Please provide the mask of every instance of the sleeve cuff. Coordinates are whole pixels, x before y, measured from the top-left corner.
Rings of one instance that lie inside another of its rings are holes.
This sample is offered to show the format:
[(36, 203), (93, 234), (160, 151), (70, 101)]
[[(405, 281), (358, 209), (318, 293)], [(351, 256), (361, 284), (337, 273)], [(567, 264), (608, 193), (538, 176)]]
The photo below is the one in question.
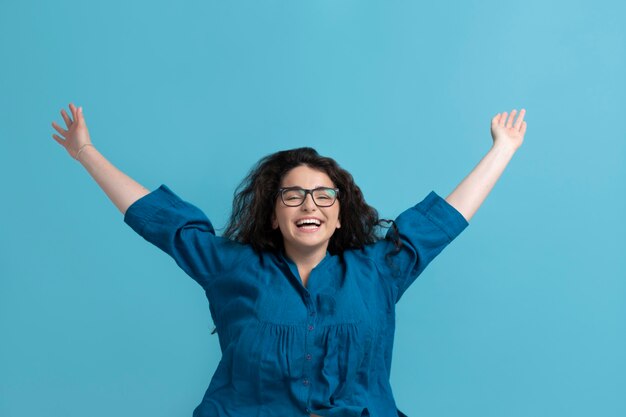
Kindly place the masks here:
[(439, 228), (444, 231), (451, 241), (457, 237), (469, 224), (462, 214), (451, 205), (443, 198), (433, 191), (431, 191), (422, 202), (418, 203), (415, 208)]
[(125, 212), (123, 221), (136, 231), (141, 234), (145, 225), (163, 208), (177, 205), (182, 200), (167, 186), (163, 184), (158, 188), (132, 203)]

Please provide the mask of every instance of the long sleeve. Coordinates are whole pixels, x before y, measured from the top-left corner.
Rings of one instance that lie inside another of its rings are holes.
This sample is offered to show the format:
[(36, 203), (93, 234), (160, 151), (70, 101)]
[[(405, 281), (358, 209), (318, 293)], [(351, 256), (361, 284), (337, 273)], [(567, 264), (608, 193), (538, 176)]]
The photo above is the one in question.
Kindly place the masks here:
[(395, 221), (398, 228), (402, 245), (398, 254), (392, 254), (394, 247), (391, 241), (391, 228), (385, 241), (372, 245), (369, 256), (373, 259), (382, 275), (389, 280), (392, 286), (392, 291), (396, 304), (403, 294), (434, 258), (464, 230), (469, 224), (459, 212), (432, 190), (421, 202), (400, 214)]
[(158, 189), (134, 202), (128, 209), (124, 216), (124, 222), (145, 239), (171, 256), (184, 271), (206, 289), (210, 283), (211, 278), (231, 267), (234, 263), (242, 245), (224, 238), (216, 236), (213, 226), (204, 213), (195, 206), (181, 199), (165, 185), (161, 185)]

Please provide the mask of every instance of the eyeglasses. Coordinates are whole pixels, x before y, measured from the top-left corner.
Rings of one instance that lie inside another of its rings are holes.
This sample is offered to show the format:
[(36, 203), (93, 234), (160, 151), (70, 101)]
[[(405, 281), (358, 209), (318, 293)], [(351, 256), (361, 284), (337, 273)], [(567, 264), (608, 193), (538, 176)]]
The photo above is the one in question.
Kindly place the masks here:
[(311, 194), (314, 203), (319, 207), (329, 207), (334, 204), (338, 196), (339, 192), (339, 188), (320, 187), (313, 189), (305, 189), (298, 187), (279, 188), (278, 193), (280, 194), (282, 202), (287, 206), (292, 207), (297, 207), (303, 204), (306, 199), (307, 194)]

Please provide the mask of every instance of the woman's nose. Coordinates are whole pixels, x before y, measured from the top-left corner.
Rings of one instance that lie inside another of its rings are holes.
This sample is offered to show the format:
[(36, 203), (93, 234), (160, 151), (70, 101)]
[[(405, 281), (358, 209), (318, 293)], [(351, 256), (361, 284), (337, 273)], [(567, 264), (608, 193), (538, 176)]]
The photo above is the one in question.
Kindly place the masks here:
[(312, 194), (308, 193), (305, 197), (305, 199), (301, 206), (302, 208), (303, 209), (308, 211), (315, 210), (317, 207), (314, 201), (313, 200)]

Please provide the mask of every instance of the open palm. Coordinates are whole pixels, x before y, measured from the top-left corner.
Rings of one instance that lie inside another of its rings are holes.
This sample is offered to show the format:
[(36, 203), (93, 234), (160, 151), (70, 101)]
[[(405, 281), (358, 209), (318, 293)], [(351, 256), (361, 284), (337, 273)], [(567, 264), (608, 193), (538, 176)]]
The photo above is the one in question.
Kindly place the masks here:
[(521, 146), (526, 131), (527, 123), (523, 120), (525, 115), (525, 109), (522, 109), (517, 117), (517, 120), (514, 121), (517, 110), (512, 110), (509, 116), (506, 112), (497, 114), (491, 121), (491, 134), (495, 145), (498, 144), (505, 144), (511, 146), (513, 146), (515, 150)]
[(72, 115), (71, 119), (64, 109), (61, 110), (61, 114), (64, 120), (67, 130), (60, 127), (56, 122), (52, 122), (53, 127), (61, 136), (54, 134), (52, 136), (60, 145), (64, 147), (71, 156), (75, 158), (80, 148), (86, 144), (91, 144), (90, 137), (82, 111), (82, 107), (78, 108), (70, 102), (69, 107)]

